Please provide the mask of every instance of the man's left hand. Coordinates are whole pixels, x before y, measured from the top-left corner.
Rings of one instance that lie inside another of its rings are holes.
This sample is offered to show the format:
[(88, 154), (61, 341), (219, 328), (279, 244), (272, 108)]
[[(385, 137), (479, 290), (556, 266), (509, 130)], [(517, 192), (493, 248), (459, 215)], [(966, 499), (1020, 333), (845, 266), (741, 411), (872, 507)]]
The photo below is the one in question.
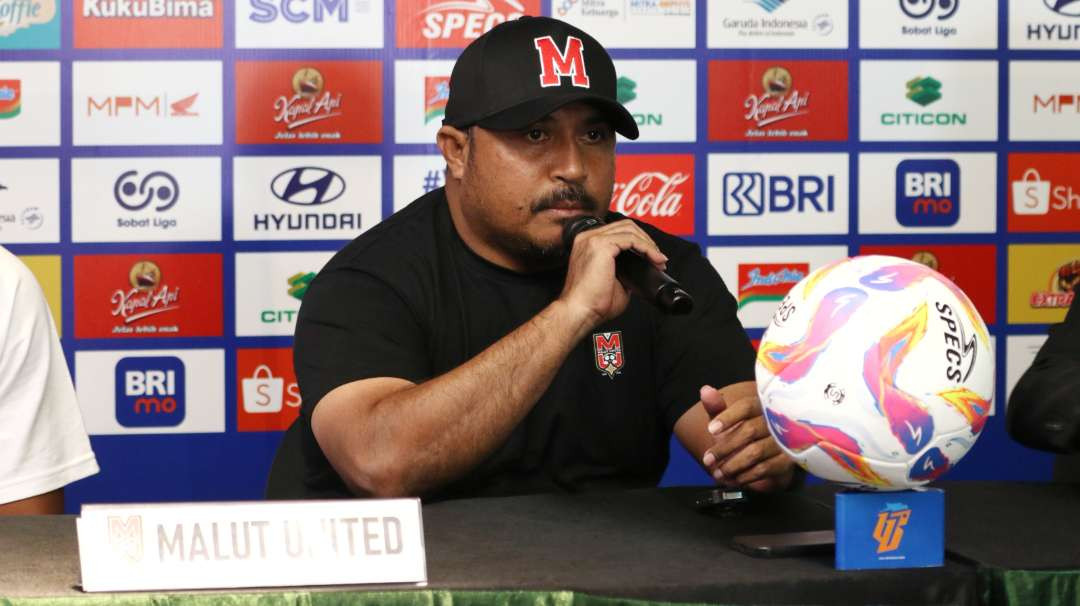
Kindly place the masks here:
[(708, 428), (714, 439), (714, 444), (706, 451), (702, 463), (719, 483), (730, 486), (742, 486), (759, 491), (772, 491), (787, 488), (794, 475), (794, 461), (782, 451), (768, 430), (756, 389), (727, 390), (727, 395), (709, 386), (701, 388), (701, 401), (711, 420)]

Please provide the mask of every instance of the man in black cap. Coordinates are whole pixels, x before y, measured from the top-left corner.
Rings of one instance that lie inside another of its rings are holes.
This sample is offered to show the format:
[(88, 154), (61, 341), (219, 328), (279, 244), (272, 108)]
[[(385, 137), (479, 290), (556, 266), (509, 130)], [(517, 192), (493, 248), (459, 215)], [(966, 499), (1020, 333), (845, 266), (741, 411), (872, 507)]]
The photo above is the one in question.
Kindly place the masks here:
[[(295, 366), (303, 400), (301, 416), (290, 430), (271, 476), (269, 496), (417, 495), (432, 498), (655, 486), (665, 469), (672, 431), (721, 483), (771, 491), (789, 485), (794, 467), (768, 434), (753, 381), (754, 352), (736, 316), (736, 303), (697, 246), (607, 211), (614, 185), (615, 131), (633, 140), (639, 133), (632, 116), (616, 101), (616, 73), (608, 53), (588, 34), (554, 18), (528, 17), (498, 25), (466, 48), (454, 66), (445, 118), (436, 138), (447, 164), (446, 187), (425, 195), (349, 244), (324, 267), (305, 295), (296, 330)], [(625, 250), (674, 275), (696, 300), (690, 315), (667, 315), (628, 291), (616, 276), (616, 257)], [(274, 478), (292, 443), (305, 455), (291, 487)], [(605, 219), (607, 224), (578, 234), (570, 249), (562, 242), (565, 224), (587, 215)]]

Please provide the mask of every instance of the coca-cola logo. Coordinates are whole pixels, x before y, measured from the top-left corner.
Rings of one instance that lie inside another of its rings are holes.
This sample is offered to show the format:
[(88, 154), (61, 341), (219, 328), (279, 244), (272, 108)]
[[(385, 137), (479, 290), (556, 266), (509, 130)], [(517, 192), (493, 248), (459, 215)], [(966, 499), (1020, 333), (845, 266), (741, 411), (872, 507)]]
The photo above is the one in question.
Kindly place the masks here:
[(683, 206), (683, 194), (680, 190), (680, 185), (684, 184), (690, 177), (689, 173), (677, 172), (669, 174), (656, 171), (640, 172), (626, 183), (616, 183), (614, 188), (611, 209), (627, 216), (646, 220), (650, 218), (668, 218), (678, 216)]

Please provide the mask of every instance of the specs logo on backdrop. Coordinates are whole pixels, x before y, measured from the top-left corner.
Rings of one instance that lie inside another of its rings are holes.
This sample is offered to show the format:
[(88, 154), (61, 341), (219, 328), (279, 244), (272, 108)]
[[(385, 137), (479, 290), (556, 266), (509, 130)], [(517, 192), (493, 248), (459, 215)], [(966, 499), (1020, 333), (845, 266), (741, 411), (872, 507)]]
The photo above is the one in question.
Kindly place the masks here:
[(122, 173), (115, 182), (113, 192), (114, 198), (119, 205), (129, 211), (136, 211), (144, 209), (153, 202), (158, 202), (152, 209), (158, 212), (163, 212), (168, 210), (176, 204), (179, 198), (179, 185), (175, 178), (169, 173), (162, 171), (154, 171), (139, 179), (137, 171), (132, 170)]
[(1030, 306), (1037, 309), (1046, 308), (1055, 308), (1066, 309), (1071, 306), (1080, 282), (1080, 258), (1063, 264), (1053, 272), (1049, 278), (1046, 290), (1032, 292), (1030, 299)]
[(900, 7), (904, 14), (914, 19), (922, 19), (933, 15), (938, 21), (950, 19), (957, 11), (959, 4), (959, 0), (899, 0)]
[(1067, 16), (1076, 17), (1080, 17), (1080, 0), (1043, 0), (1046, 7), (1056, 13)]
[(446, 107), (450, 96), (450, 80), (449, 76), (424, 76), (424, 123), (427, 124), (434, 120), (444, 116)]
[(649, 223), (672, 234), (685, 235), (693, 233), (693, 222), (694, 208), (693, 157), (686, 155), (638, 155), (627, 154), (617, 157), (615, 183), (609, 210)]
[(722, 176), (723, 213), (728, 216), (760, 216), (766, 212), (773, 213), (793, 212), (804, 213), (813, 211), (821, 213), (835, 211), (835, 176), (800, 175), (793, 178), (785, 175), (766, 175), (760, 172), (729, 172)]
[(174, 101), (169, 101), (168, 95), (162, 95), (149, 97), (131, 96), (116, 96), (106, 97), (100, 100), (96, 99), (92, 96), (87, 97), (86, 115), (90, 117), (104, 113), (107, 117), (139, 117), (146, 116), (164, 118), (173, 118), (198, 117), (199, 113), (191, 111), (200, 94), (197, 92)]
[(185, 368), (182, 360), (174, 356), (155, 356), (151, 357), (128, 357), (119, 359), (115, 368), (115, 384), (116, 388), (115, 409), (117, 423), (125, 427), (174, 427), (180, 425), (185, 417)]
[(878, 513), (877, 520), (872, 536), (878, 543), (876, 552), (879, 554), (894, 551), (900, 547), (905, 528), (910, 518), (912, 510), (902, 503), (888, 503), (883, 510)]
[(922, 227), (933, 226), (938, 227), (955, 225), (959, 219), (960, 209), (960, 167), (954, 160), (942, 159), (930, 159), (928, 160), (903, 160), (896, 167), (896, 218), (901, 225), (909, 227)]
[(286, 170), (274, 177), (270, 187), (274, 196), (286, 203), (305, 206), (314, 206), (329, 203), (337, 199), (343, 195), (345, 190), (345, 180), (335, 172), (319, 167), (299, 167)]
[(737, 265), (738, 275), (738, 308), (740, 309), (749, 304), (762, 301), (770, 302), (783, 300), (792, 287), (808, 275), (810, 270), (809, 263), (775, 263), (745, 264), (741, 263)]
[(540, 15), (540, 0), (397, 0), (397, 38), (399, 47), (463, 47), (498, 24), (521, 17), (526, 14)]
[(0, 38), (8, 36), (21, 29), (50, 22), (55, 17), (57, 4), (56, 0), (0, 0)]
[(1072, 94), (1053, 94), (1045, 98), (1037, 94), (1033, 96), (1033, 104), (1032, 111), (1036, 114), (1047, 112), (1053, 114), (1069, 113), (1080, 114), (1080, 95)]
[(21, 80), (0, 80), (0, 120), (13, 118), (20, 114), (22, 109)]
[[(905, 112), (883, 112), (880, 116), (880, 123), (885, 126), (910, 126), (914, 125), (929, 126), (942, 126), (967, 125), (968, 117), (967, 113), (946, 112)], [(935, 103), (943, 97), (941, 82), (932, 77), (917, 76), (905, 83), (907, 91), (905, 95), (908, 100), (922, 107)]]
[(295, 24), (304, 23), (310, 20), (316, 23), (320, 23), (330, 20), (335, 20), (340, 23), (349, 23), (349, 0), (313, 0), (313, 5), (310, 13), (300, 10), (293, 10), (294, 0), (280, 0), (280, 10), (277, 3), (264, 0), (250, 0), (251, 8), (255, 11), (248, 17), (252, 21), (258, 23), (271, 23), (277, 20), (279, 15), (289, 22)]
[(215, 17), (214, 4), (209, 0), (82, 0), (82, 17), (107, 18), (121, 18), (125, 19), (136, 18), (192, 18), (209, 19)]

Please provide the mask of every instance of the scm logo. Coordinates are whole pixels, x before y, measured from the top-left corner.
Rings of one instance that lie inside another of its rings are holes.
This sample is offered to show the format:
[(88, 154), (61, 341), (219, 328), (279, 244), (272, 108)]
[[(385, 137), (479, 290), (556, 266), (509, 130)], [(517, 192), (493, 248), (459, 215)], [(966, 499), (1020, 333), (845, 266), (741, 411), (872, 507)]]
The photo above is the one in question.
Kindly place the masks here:
[(116, 363), (115, 374), (116, 395), (115, 400), (117, 422), (124, 427), (174, 427), (181, 424), (185, 417), (185, 374), (183, 361), (174, 356), (124, 357)]

